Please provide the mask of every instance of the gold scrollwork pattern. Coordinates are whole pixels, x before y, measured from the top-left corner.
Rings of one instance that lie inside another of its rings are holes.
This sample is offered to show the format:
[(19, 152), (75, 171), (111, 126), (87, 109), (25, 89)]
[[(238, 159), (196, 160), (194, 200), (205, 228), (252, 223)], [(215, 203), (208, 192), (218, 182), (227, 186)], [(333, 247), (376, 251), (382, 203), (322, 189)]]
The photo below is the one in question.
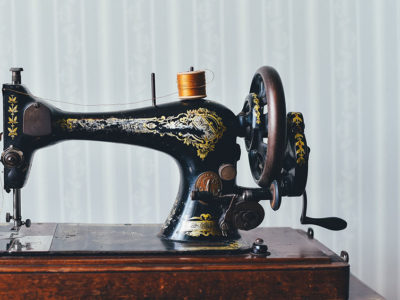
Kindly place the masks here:
[(185, 232), (186, 235), (194, 237), (205, 236), (220, 236), (221, 232), (219, 228), (217, 223), (210, 214), (202, 214), (198, 217), (193, 217), (188, 220), (184, 221), (182, 226), (181, 231)]
[(195, 147), (197, 151), (197, 155), (204, 161), (208, 153), (215, 150), (215, 146), (222, 137), (226, 129), (221, 118), (216, 113), (205, 108), (198, 108), (181, 113), (176, 116), (165, 116), (149, 118), (126, 118), (122, 119), (113, 117), (105, 119), (84, 118), (80, 119), (70, 118), (57, 121), (60, 128), (66, 131), (85, 130), (83, 131), (112, 130), (114, 127), (126, 132), (139, 133), (147, 133), (156, 134), (160, 136), (171, 136), (181, 141), (186, 145)]
[(18, 129), (17, 125), (18, 123), (18, 119), (16, 114), (18, 113), (18, 104), (16, 96), (12, 95), (10, 95), (8, 101), (9, 105), (8, 112), (11, 114), (8, 118), (8, 123), (10, 127), (6, 128), (8, 129), (8, 136), (9, 136), (13, 139), (18, 135), (17, 131)]
[(261, 122), (260, 115), (261, 117), (260, 108), (260, 102), (255, 93), (253, 93), (251, 94), (253, 98), (254, 108), (256, 116), (256, 122), (257, 124), (261, 124)]

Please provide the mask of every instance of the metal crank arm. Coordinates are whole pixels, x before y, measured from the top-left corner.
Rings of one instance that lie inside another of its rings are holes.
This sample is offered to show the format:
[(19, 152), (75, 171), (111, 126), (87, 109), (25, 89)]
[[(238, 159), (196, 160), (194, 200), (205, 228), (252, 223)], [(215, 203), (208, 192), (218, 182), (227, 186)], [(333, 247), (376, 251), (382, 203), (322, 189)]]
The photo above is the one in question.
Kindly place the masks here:
[(315, 218), (308, 217), (306, 216), (307, 206), (307, 196), (306, 191), (304, 191), (303, 196), (303, 208), (300, 220), (301, 224), (310, 224), (319, 226), (330, 230), (334, 230), (337, 231), (345, 229), (347, 227), (347, 223), (346, 221), (342, 219), (337, 217)]

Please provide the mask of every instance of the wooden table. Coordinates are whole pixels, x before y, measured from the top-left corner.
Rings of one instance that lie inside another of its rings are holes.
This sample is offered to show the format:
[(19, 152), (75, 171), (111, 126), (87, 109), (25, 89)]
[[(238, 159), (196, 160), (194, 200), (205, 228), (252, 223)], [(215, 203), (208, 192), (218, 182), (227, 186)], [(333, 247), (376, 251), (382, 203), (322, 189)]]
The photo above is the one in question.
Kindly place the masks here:
[[(256, 238), (262, 238), (268, 246), (269, 255), (262, 257), (253, 256), (242, 247), (236, 251), (181, 249), (173, 243), (165, 243), (156, 237), (160, 225), (141, 226), (131, 225), (36, 224), (29, 229), (23, 229), (14, 237), (7, 237), (8, 229), (5, 225), (0, 230), (0, 297), (52, 298), (56, 297), (79, 298), (116, 298), (216, 299), (345, 299), (349, 297), (349, 265), (341, 258), (303, 231), (289, 228), (260, 228), (247, 232), (241, 232), (242, 238), (241, 242), (251, 246)], [(359, 290), (360, 283), (352, 279), (352, 283)], [(360, 293), (351, 291), (350, 295), (360, 295)]]

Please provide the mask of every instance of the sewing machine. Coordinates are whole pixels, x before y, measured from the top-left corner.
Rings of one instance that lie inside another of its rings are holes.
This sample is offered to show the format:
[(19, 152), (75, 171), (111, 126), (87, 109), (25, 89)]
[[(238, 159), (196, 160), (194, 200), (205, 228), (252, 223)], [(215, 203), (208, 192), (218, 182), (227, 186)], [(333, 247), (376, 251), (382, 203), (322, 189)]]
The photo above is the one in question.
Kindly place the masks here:
[[(337, 256), (317, 245), (309, 250), (312, 231), (305, 235), (291, 229), (263, 231), (256, 229), (254, 234), (245, 233), (260, 225), (264, 218), (264, 210), (259, 201), (268, 200), (273, 210), (278, 210), (283, 197), (303, 196), (303, 210), (301, 214), (301, 224), (313, 224), (332, 230), (343, 230), (347, 225), (345, 221), (336, 217), (324, 218), (311, 218), (306, 215), (307, 207), (306, 187), (310, 150), (305, 137), (304, 116), (298, 112), (286, 112), (284, 92), (278, 73), (272, 67), (261, 67), (256, 72), (250, 84), (250, 90), (245, 99), (242, 111), (236, 114), (218, 102), (205, 99), (205, 87), (202, 91), (166, 104), (156, 104), (154, 77), (153, 82), (153, 106), (130, 110), (96, 113), (65, 112), (31, 94), (21, 82), (21, 68), (12, 68), (12, 83), (3, 85), (3, 134), (4, 149), (0, 157), (4, 167), (4, 190), (13, 193), (13, 213), (6, 213), (6, 221), (13, 224), (1, 226), (0, 239), (0, 255), (75, 255), (107, 255), (111, 253), (120, 255), (205, 254), (224, 254), (251, 255), (255, 257), (268, 257), (270, 263), (276, 257), (300, 257), (299, 263), (303, 263), (309, 258), (311, 262), (338, 264), (344, 278), (343, 291), (348, 290), (348, 265)], [(177, 161), (180, 172), (180, 184), (178, 194), (169, 216), (162, 226), (144, 225), (36, 224), (21, 217), (21, 190), (26, 183), (35, 151), (52, 144), (71, 139), (78, 140), (93, 140), (143, 146), (167, 153)], [(249, 188), (236, 185), (237, 163), (243, 150), (247, 151), (252, 175), (259, 188)], [(246, 149), (241, 149), (237, 142), (238, 137), (244, 139)], [(202, 88), (206, 85), (203, 79), (196, 88)], [(191, 77), (196, 71), (190, 71), (183, 74)], [(323, 278), (316, 273), (315, 281)], [(311, 270), (318, 269), (317, 265), (312, 265)]]
[[(250, 91), (246, 97), (243, 109), (237, 115), (216, 101), (205, 100), (203, 95), (195, 95), (170, 103), (131, 110), (102, 113), (87, 113), (65, 112), (34, 97), (21, 82), (21, 68), (12, 68), (12, 83), (3, 85), (4, 150), (0, 156), (4, 167), (4, 190), (13, 192), (13, 214), (7, 213), (6, 222), (13, 220), (12, 230), (17, 230), (24, 225), (28, 227), (32, 224), (29, 219), (24, 221), (21, 216), (21, 190), (26, 183), (35, 150), (66, 140), (95, 140), (144, 146), (167, 153), (177, 161), (181, 176), (179, 191), (174, 205), (158, 236), (165, 241), (184, 242), (206, 242), (207, 246), (226, 244), (230, 250), (240, 238), (238, 231), (255, 229), (264, 220), (264, 210), (258, 201), (269, 200), (272, 210), (278, 210), (283, 196), (303, 196), (302, 224), (313, 224), (333, 230), (340, 230), (346, 228), (346, 222), (338, 218), (315, 219), (306, 216), (307, 199), (305, 191), (310, 150), (307, 144), (304, 131), (304, 116), (298, 112), (286, 113), (284, 91), (278, 74), (272, 67), (261, 67), (255, 74), (251, 82)], [(236, 165), (241, 156), (240, 146), (236, 142), (237, 138), (244, 138), (252, 175), (259, 188), (247, 188), (236, 185)]]

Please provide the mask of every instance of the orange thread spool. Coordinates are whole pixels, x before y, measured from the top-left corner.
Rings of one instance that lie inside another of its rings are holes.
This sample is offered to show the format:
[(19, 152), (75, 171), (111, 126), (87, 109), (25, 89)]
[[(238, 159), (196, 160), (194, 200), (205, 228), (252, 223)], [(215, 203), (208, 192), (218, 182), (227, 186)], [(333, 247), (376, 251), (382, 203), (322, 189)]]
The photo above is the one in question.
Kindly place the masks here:
[(199, 70), (201, 71), (196, 71), (182, 72), (177, 74), (178, 91), (180, 99), (191, 99), (206, 98), (206, 84), (205, 71)]

